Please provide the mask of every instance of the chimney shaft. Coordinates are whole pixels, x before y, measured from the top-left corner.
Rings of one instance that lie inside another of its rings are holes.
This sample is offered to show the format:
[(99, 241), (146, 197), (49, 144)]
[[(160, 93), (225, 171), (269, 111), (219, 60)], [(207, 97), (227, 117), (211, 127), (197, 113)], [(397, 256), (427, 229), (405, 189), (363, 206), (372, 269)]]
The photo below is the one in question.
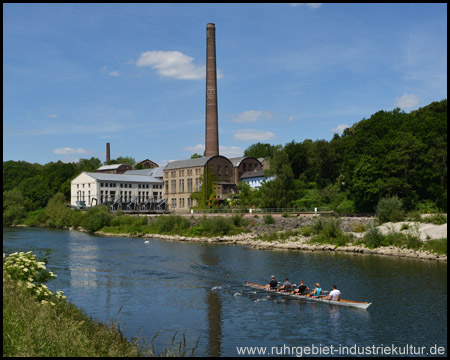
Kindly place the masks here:
[(106, 143), (106, 162), (109, 162), (110, 160), (110, 143)]
[(219, 154), (218, 129), (218, 118), (217, 95), (217, 85), (216, 62), (215, 35), (215, 24), (209, 23), (207, 26), (207, 48), (206, 71), (206, 123), (205, 146), (205, 156), (214, 156)]

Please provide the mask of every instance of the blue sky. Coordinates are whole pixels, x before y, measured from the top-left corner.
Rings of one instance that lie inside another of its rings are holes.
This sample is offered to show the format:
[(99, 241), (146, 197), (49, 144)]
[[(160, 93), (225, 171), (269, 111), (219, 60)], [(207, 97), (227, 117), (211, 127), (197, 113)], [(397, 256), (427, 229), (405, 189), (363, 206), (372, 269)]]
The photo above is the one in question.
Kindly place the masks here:
[(195, 152), (204, 153), (206, 33), (206, 23), (215, 23), (218, 78), (219, 140), (221, 154), (229, 157), (242, 156), (244, 150), (256, 142), (286, 145), (290, 141), (331, 139), (333, 135), (380, 110), (389, 111), (398, 107), (408, 112), (447, 97), (447, 4), (263, 4), (3, 4), (3, 160), (22, 160), (44, 164), (60, 160), (67, 162), (94, 156), (104, 161), (107, 141), (111, 143), (111, 157), (130, 156), (139, 161), (147, 158), (162, 165), (172, 160), (187, 159)]

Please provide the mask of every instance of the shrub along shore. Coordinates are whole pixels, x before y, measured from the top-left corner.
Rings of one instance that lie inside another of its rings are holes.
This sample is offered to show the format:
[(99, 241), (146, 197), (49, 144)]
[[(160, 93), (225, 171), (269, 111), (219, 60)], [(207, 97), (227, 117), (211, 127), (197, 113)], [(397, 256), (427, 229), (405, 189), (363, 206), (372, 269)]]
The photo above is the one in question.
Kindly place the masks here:
[[(257, 249), (307, 251), (332, 251), (359, 254), (372, 254), (445, 261), (447, 260), (447, 238), (420, 240), (420, 235), (414, 232), (414, 226), (409, 226), (401, 232), (391, 232), (384, 235), (376, 225), (376, 218), (355, 218), (289, 217), (266, 215), (262, 218), (246, 217), (236, 215), (227, 217), (221, 216), (193, 218), (176, 215), (170, 215), (157, 218), (138, 228), (134, 225), (105, 227), (93, 233), (104, 236), (121, 236), (149, 238), (156, 238), (173, 241), (178, 241), (245, 245)], [(424, 221), (435, 221), (439, 223), (443, 221), (430, 218)]]

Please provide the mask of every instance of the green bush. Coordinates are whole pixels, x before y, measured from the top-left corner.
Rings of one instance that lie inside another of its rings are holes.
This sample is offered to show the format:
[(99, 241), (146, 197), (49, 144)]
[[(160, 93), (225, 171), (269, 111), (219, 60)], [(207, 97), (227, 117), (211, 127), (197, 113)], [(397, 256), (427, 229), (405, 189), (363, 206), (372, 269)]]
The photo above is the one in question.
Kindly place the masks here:
[(363, 239), (363, 241), (368, 248), (373, 249), (383, 245), (384, 237), (379, 230), (379, 229), (374, 226), (371, 226), (367, 231)]
[(240, 215), (233, 215), (231, 219), (234, 226), (239, 227), (247, 226), (249, 223), (249, 221), (247, 219)]
[(82, 211), (77, 211), (73, 210), (71, 216), (71, 225), (75, 227), (80, 227), (84, 219), (85, 215), (86, 214)]
[(28, 213), (26, 219), (23, 221), (25, 225), (35, 227), (45, 224), (47, 218), (45, 213), (45, 209), (37, 209), (39, 210), (35, 210)]
[(435, 253), (442, 255), (447, 255), (447, 239), (445, 238), (443, 239), (437, 239), (426, 241), (423, 246), (423, 249), (430, 252)]
[(201, 220), (199, 225), (203, 228), (205, 233), (211, 236), (226, 235), (230, 233), (233, 228), (233, 224), (231, 219), (219, 216), (215, 217), (205, 217)]
[(112, 218), (111, 214), (106, 206), (99, 207), (95, 207), (88, 210), (81, 223), (81, 226), (90, 233), (97, 231), (106, 226), (109, 226)]
[(423, 214), (428, 213), (436, 213), (439, 211), (438, 208), (435, 203), (429, 200), (425, 200), (416, 205), (416, 210)]
[(47, 205), (45, 209), (45, 214), (47, 218), (44, 224), (49, 227), (62, 228), (71, 226), (71, 222), (72, 210), (66, 206), (66, 201), (62, 193), (57, 193), (49, 200)]
[(376, 214), (380, 223), (391, 222), (395, 222), (402, 221), (405, 215), (402, 209), (403, 203), (401, 199), (396, 196), (391, 196), (393, 197), (381, 198), (376, 207)]
[(157, 232), (162, 234), (186, 230), (190, 228), (191, 224), (190, 220), (184, 217), (177, 215), (162, 215), (157, 217), (153, 224), (157, 231)]
[(355, 206), (354, 201), (350, 200), (344, 200), (337, 206), (336, 211), (341, 214), (350, 214), (355, 213)]
[(438, 225), (441, 225), (447, 223), (447, 216), (443, 214), (437, 214), (430, 216), (423, 219), (424, 222), (431, 223)]
[(272, 215), (268, 214), (263, 216), (264, 224), (268, 225), (276, 223), (275, 222), (275, 220)]

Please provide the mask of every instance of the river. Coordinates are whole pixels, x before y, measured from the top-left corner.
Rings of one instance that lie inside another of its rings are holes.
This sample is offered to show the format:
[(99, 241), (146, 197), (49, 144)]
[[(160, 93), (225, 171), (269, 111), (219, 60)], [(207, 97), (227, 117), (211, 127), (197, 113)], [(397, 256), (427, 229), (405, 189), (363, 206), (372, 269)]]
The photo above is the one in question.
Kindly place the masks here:
[[(154, 342), (157, 352), (169, 347), (176, 333), (176, 345), (185, 336), (188, 351), (199, 341), (194, 356), (236, 356), (247, 347), (257, 347), (266, 354), (298, 356), (302, 354), (319, 355), (369, 355), (385, 353), (416, 355), (447, 351), (447, 263), (433, 261), (355, 254), (255, 250), (244, 246), (174, 242), (151, 239), (94, 236), (76, 231), (33, 228), (3, 228), (3, 253), (51, 250), (48, 268), (59, 276), (47, 284), (50, 289), (63, 291), (70, 301), (101, 321), (117, 320), (128, 337), (138, 335), (148, 343), (158, 334)], [(292, 300), (258, 291), (242, 286), (245, 280), (257, 283), (267, 283), (273, 273), (279, 282), (288, 276), (294, 284), (302, 280), (311, 287), (317, 281), (327, 290), (335, 283), (346, 299), (372, 302), (372, 306), (364, 310)]]

